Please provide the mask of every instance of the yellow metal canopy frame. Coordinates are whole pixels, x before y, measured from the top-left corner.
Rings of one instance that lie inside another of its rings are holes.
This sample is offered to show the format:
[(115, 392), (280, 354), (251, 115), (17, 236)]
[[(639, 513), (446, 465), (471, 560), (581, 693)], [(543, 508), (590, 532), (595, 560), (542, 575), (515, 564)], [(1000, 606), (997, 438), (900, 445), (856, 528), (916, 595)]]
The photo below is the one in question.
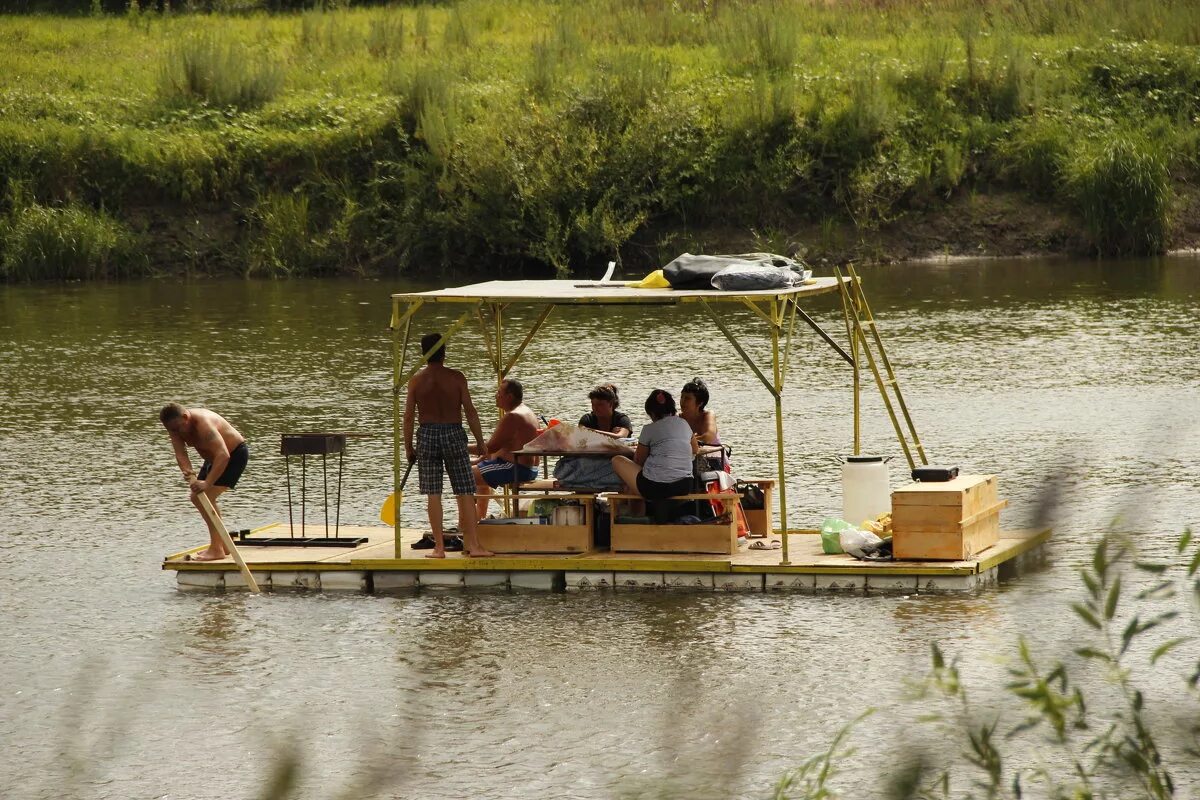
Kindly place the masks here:
[[(554, 280), (494, 281), (418, 293), (392, 294), (393, 376), (393, 464), (395, 494), (399, 496), (404, 458), (402, 447), (402, 400), (407, 384), (428, 359), (424, 354), (410, 367), (406, 358), (414, 316), (428, 304), (458, 304), (462, 313), (440, 335), (444, 343), (468, 326), (477, 325), (498, 384), (510, 373), (555, 307), (569, 305), (595, 305), (652, 306), (696, 304), (702, 308), (774, 400), (780, 529), (787, 532), (787, 482), (785, 473), (782, 404), (792, 343), (798, 317), (814, 330), (852, 369), (853, 417), (853, 453), (860, 453), (860, 353), (865, 355), (909, 464), (914, 466), (913, 449), (923, 464), (927, 462), (891, 365), (883, 351), (881, 339), (862, 290), (860, 279), (851, 266), (845, 276), (837, 269), (834, 277), (817, 278), (791, 289), (743, 292), (708, 290), (633, 289), (619, 283)], [(731, 305), (749, 309), (767, 328), (771, 350), (770, 363), (761, 365), (748, 353), (716, 308)], [(840, 294), (850, 351), (846, 351), (799, 306), (803, 298), (836, 292)], [(505, 357), (505, 310), (513, 306), (542, 308), (518, 345)], [(787, 533), (782, 538), (781, 565), (789, 564)], [(399, 513), (397, 509), (396, 558), (401, 558)], [(899, 407), (907, 427), (907, 436), (895, 411)]]

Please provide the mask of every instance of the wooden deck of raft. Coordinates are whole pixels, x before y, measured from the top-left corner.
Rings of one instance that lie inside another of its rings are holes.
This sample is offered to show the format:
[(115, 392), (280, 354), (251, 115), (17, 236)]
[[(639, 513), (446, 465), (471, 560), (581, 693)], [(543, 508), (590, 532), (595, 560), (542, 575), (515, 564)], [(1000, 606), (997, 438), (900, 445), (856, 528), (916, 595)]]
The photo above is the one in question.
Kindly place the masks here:
[[(1016, 566), (1038, 555), (1051, 530), (1002, 531), (999, 543), (968, 561), (863, 562), (846, 555), (827, 555), (821, 552), (820, 537), (810, 532), (789, 534), (790, 564), (780, 565), (780, 551), (740, 548), (735, 555), (610, 553), (606, 551), (561, 555), (506, 555), (481, 559), (467, 558), (461, 553), (448, 553), (445, 560), (424, 558), (425, 550), (411, 550), (411, 545), (425, 532), (414, 529), (403, 529), (403, 558), (396, 558), (392, 528), (341, 526), (341, 536), (368, 538), (367, 542), (354, 548), (292, 547), (241, 547), (240, 552), (259, 582), (274, 589), (297, 588), (336, 590), (383, 591), (419, 586), (485, 586), (552, 589), (681, 587), (738, 590), (797, 589), (911, 592), (969, 590), (995, 582), (1002, 565)], [(165, 558), (162, 569), (177, 571), (180, 586), (202, 588), (237, 588), (244, 585), (233, 561), (185, 562), (185, 553), (176, 553)], [(251, 534), (259, 537), (280, 536), (287, 528), (270, 526)]]

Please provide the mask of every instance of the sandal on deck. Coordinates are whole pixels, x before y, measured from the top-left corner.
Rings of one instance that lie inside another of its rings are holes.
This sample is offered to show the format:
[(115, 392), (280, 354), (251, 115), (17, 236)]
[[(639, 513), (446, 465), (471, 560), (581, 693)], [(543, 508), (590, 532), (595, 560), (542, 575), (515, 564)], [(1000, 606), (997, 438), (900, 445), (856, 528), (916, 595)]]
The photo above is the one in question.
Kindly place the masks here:
[(782, 545), (779, 540), (774, 540), (768, 541), (759, 540), (749, 544), (749, 549), (754, 550), (776, 550), (781, 549)]

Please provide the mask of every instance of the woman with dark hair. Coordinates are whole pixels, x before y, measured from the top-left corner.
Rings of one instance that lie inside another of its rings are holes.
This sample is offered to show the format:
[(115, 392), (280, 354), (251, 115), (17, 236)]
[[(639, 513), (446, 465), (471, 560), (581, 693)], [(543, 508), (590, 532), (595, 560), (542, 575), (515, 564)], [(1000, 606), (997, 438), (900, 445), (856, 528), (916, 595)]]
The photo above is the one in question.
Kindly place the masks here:
[(612, 459), (612, 467), (624, 484), (627, 493), (639, 495), (648, 500), (660, 500), (690, 492), (693, 484), (693, 458), (697, 451), (696, 437), (684, 419), (677, 416), (674, 399), (666, 390), (654, 389), (645, 403), (645, 409), (652, 422), (641, 430), (633, 459), (618, 455)]
[[(706, 409), (710, 396), (708, 387), (702, 379), (697, 377), (685, 384), (680, 395), (680, 409), (679, 414), (688, 424), (692, 432), (696, 434), (700, 445), (721, 445), (715, 413)], [(706, 457), (713, 469), (729, 472), (729, 463), (723, 447), (720, 452)]]
[(599, 385), (592, 389), (588, 396), (591, 403), (591, 412), (583, 415), (579, 421), (579, 427), (587, 428), (603, 434), (623, 439), (632, 435), (633, 427), (632, 422), (626, 414), (617, 410), (620, 405), (617, 386), (611, 383)]
[[(552, 472), (560, 487), (573, 489), (620, 489), (621, 481), (611, 469), (609, 456), (562, 456)], [(633, 425), (626, 414), (617, 410), (620, 404), (617, 387), (611, 383), (597, 385), (588, 395), (593, 410), (580, 418), (579, 426), (613, 438), (624, 438), (632, 435)]]

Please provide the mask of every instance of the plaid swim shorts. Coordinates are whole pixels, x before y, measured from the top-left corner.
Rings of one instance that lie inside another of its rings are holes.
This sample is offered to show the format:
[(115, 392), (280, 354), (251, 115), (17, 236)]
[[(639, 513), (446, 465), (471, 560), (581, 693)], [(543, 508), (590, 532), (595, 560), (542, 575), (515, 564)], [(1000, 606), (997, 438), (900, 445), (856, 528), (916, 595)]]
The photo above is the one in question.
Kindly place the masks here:
[(422, 424), (417, 431), (417, 458), (420, 493), (428, 495), (441, 495), (443, 491), (443, 469), (449, 473), (452, 490), (455, 495), (469, 495), (475, 492), (475, 482), (472, 473), (466, 433), (460, 424), (446, 423)]

